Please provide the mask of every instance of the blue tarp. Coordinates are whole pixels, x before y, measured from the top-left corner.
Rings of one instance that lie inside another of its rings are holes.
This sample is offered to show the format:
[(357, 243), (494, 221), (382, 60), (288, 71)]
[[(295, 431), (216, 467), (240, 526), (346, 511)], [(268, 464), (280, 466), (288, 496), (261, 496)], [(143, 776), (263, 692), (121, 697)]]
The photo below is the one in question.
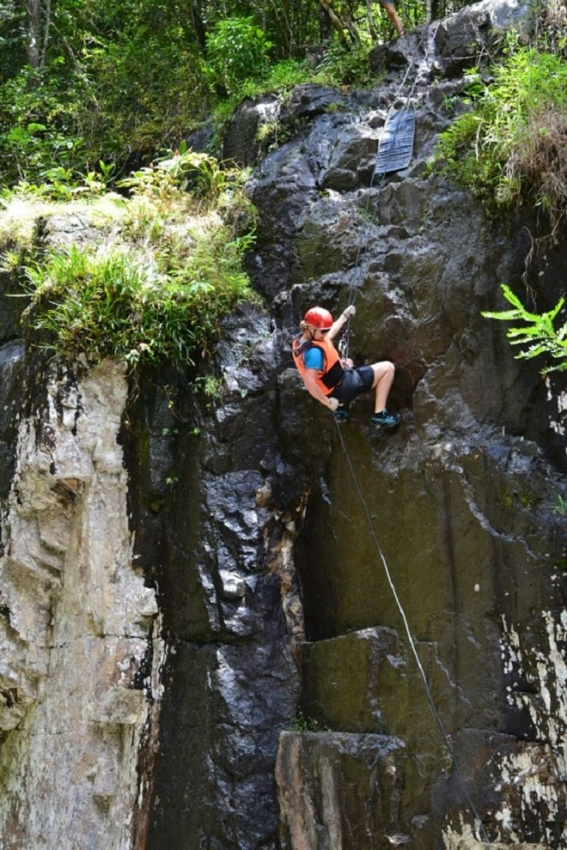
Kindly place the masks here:
[(415, 130), (415, 114), (413, 110), (398, 110), (390, 112), (380, 138), (375, 173), (381, 175), (391, 172), (405, 169), (409, 165), (412, 156)]

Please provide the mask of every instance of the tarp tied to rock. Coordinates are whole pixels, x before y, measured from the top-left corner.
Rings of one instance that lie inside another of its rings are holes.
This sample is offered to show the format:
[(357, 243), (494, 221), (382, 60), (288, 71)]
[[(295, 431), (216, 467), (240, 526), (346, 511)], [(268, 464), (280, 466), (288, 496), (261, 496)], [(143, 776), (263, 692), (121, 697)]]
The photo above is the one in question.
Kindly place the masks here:
[(391, 172), (402, 170), (408, 167), (412, 157), (415, 128), (415, 115), (413, 110), (397, 110), (389, 113), (382, 134), (380, 138), (375, 173), (381, 175)]

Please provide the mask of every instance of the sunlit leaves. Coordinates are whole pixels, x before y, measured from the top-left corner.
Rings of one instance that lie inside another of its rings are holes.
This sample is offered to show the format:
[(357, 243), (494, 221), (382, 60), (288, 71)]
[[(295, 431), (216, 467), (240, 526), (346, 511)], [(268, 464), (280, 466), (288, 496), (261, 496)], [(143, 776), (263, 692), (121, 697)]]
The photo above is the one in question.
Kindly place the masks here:
[(481, 314), (487, 318), (510, 322), (523, 322), (521, 326), (509, 327), (506, 333), (511, 345), (518, 345), (523, 346), (523, 350), (516, 355), (516, 359), (530, 359), (544, 355), (552, 362), (541, 370), (543, 374), (555, 371), (567, 371), (567, 319), (561, 327), (555, 328), (555, 320), (562, 310), (566, 299), (561, 298), (553, 309), (547, 312), (540, 314), (529, 312), (521, 301), (506, 284), (502, 284), (501, 289), (507, 301), (512, 305), (512, 309), (496, 312), (485, 311)]
[(227, 95), (234, 95), (239, 87), (246, 79), (264, 74), (268, 64), (268, 52), (273, 46), (261, 28), (256, 25), (252, 17), (241, 18), (229, 17), (216, 23), (207, 36), (207, 65), (212, 83), (217, 86), (222, 86)]
[[(24, 334), (31, 345), (40, 345), (60, 356), (94, 363), (107, 356), (116, 357), (131, 365), (167, 359), (180, 367), (196, 363), (209, 353), (219, 337), (221, 321), (241, 300), (257, 300), (243, 266), (243, 256), (254, 240), (254, 217), (252, 205), (242, 192), (242, 175), (235, 171), (223, 172), (213, 158), (187, 150), (164, 157), (155, 167), (143, 169), (132, 176), (129, 186), (133, 196), (127, 200), (114, 195), (99, 197), (93, 219), (103, 227), (107, 237), (98, 244), (51, 251), (32, 260), (28, 242), (4, 256), (4, 269), (24, 279), (24, 289), (32, 301), (23, 318)], [(110, 199), (103, 215), (103, 205), (106, 197)], [(11, 236), (7, 244), (18, 243)], [(10, 205), (18, 204), (13, 196)]]
[(72, 359), (83, 357), (91, 364), (109, 356), (116, 357), (131, 365), (143, 361), (155, 362), (166, 358), (179, 367), (200, 361), (218, 337), (220, 319), (243, 299), (252, 297), (247, 277), (241, 268), (242, 244), (225, 242), (226, 234), (220, 229), (208, 231), (206, 244), (201, 245), (195, 240), (191, 259), (169, 273), (160, 271), (132, 252), (97, 252), (72, 246), (69, 250), (51, 252), (44, 260), (26, 266), (27, 290), (33, 300), (23, 317), (29, 341)]
[(444, 174), (473, 190), (474, 194), (493, 205), (521, 205), (531, 200), (532, 204), (547, 215), (553, 233), (557, 229), (567, 214), (567, 63), (561, 56), (539, 52), (535, 48), (515, 47), (510, 52), (505, 62), (493, 70), (493, 80), (484, 84), (478, 80), (470, 94), (471, 111), (464, 113), (441, 135), (438, 150), (438, 159), (442, 161)]

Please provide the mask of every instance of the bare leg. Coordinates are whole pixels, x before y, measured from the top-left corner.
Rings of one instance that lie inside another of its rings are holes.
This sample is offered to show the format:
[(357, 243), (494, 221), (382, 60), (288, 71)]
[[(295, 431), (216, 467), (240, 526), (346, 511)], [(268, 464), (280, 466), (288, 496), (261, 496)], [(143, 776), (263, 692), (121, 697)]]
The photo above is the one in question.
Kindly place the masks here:
[(388, 0), (381, 0), (381, 4), (385, 10), (396, 31), (398, 36), (404, 35), (404, 30), (402, 22), (398, 15), (392, 2), (388, 2)]
[(375, 390), (375, 413), (380, 413), (385, 409), (388, 396), (395, 374), (395, 365), (389, 361), (384, 361), (371, 365), (374, 372), (374, 381), (372, 386)]

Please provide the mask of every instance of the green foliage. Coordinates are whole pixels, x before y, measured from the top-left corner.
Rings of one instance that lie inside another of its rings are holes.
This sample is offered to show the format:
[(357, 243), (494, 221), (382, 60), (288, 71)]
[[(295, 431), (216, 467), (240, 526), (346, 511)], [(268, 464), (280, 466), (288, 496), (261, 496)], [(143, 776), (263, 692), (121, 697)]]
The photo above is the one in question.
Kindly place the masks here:
[[(118, 235), (106, 241), (106, 249), (91, 247), (52, 251), (36, 260), (30, 260), (28, 241), (22, 236), (24, 249), (7, 251), (4, 264), (13, 272), (23, 263), (24, 289), (32, 301), (23, 318), (26, 340), (68, 358), (84, 357), (90, 364), (111, 355), (131, 364), (168, 358), (177, 366), (194, 363), (206, 356), (219, 336), (221, 319), (243, 299), (256, 300), (241, 262), (253, 241), (254, 218), (240, 190), (240, 179), (235, 171), (224, 174), (213, 159), (187, 151), (170, 155), (155, 166), (132, 176), (128, 184), (135, 197), (128, 201), (112, 195), (115, 220), (119, 219)], [(11, 199), (14, 215), (20, 221), (25, 204)], [(18, 240), (6, 234), (5, 244), (18, 246)], [(106, 225), (109, 235), (117, 228)], [(96, 203), (102, 208), (104, 196)]]
[(226, 389), (226, 385), (223, 379), (212, 375), (208, 375), (204, 376), (201, 376), (195, 380), (195, 384), (202, 392), (205, 398), (212, 403), (217, 403), (222, 400), (223, 394)]
[[(74, 123), (72, 106), (66, 103), (66, 86), (57, 74), (23, 68), (15, 77), (0, 86), (0, 169), (6, 182), (14, 182), (23, 177), (32, 182), (38, 183), (49, 179), (49, 174), (54, 168), (71, 169), (83, 159), (83, 140)], [(78, 81), (76, 97), (81, 95), (81, 87)]]
[[(213, 157), (188, 150), (178, 153), (171, 153), (156, 163), (133, 173), (130, 177), (120, 181), (120, 186), (130, 190), (132, 198), (123, 221), (123, 229), (130, 239), (151, 246), (158, 261), (176, 269), (188, 261), (188, 255), (203, 256), (202, 263), (207, 263), (208, 240), (215, 243), (218, 235), (221, 245), (238, 246), (239, 252), (247, 249), (256, 225), (255, 209), (242, 190), (248, 171), (232, 168), (222, 169)], [(223, 259), (211, 253), (209, 259), (218, 263)]]
[(289, 726), (290, 731), (293, 731), (303, 733), (328, 731), (328, 728), (319, 723), (320, 722), (315, 719), (306, 715), (298, 708), (296, 715), (291, 722)]
[(313, 73), (308, 67), (305, 62), (295, 59), (284, 59), (270, 66), (262, 79), (261, 84), (263, 93), (278, 92), (282, 92), (288, 90), (294, 86), (306, 83), (313, 79)]
[(529, 312), (518, 298), (505, 283), (501, 287), (507, 301), (511, 304), (513, 309), (497, 312), (482, 312), (483, 317), (507, 321), (520, 321), (525, 324), (520, 327), (512, 327), (507, 330), (507, 335), (511, 345), (523, 345), (529, 347), (516, 355), (516, 359), (530, 359), (543, 355), (550, 357), (555, 362), (541, 370), (542, 375), (553, 371), (567, 371), (567, 320), (561, 327), (556, 329), (554, 323), (557, 316), (563, 307), (566, 300), (562, 297), (553, 309), (543, 314), (537, 314)]
[(283, 94), (296, 86), (314, 81), (313, 71), (309, 69), (304, 61), (288, 59), (267, 67), (262, 77), (244, 80), (236, 95), (230, 102), (232, 110), (240, 100), (247, 97), (252, 98), (265, 94), (274, 93)]
[(154, 156), (157, 150), (178, 145), (183, 133), (189, 130), (208, 113), (210, 106), (210, 91), (203, 69), (203, 58), (187, 15), (172, 7), (157, 9), (148, 2), (132, 4), (121, 28), (91, 42), (81, 60), (91, 99), (77, 105), (76, 121), (84, 138), (90, 162), (117, 160), (121, 166), (130, 151), (135, 151), (147, 162)]
[(267, 39), (263, 30), (256, 25), (252, 17), (229, 17), (216, 23), (212, 30), (207, 35), (207, 68), (211, 82), (215, 87), (221, 87), (228, 96), (234, 95), (245, 80), (252, 78), (259, 78), (264, 75), (268, 66), (268, 53), (273, 45)]
[(134, 172), (128, 177), (117, 182), (118, 187), (129, 189), (133, 194), (146, 196), (155, 200), (179, 197), (179, 192), (191, 191), (193, 200), (206, 201), (207, 205), (217, 204), (220, 196), (230, 183), (242, 182), (242, 173), (234, 169), (221, 169), (217, 160), (210, 155), (187, 150), (186, 145), (182, 145), (179, 152), (174, 154), (170, 152), (155, 163)]
[(243, 299), (252, 297), (246, 276), (239, 266), (242, 245), (232, 243), (221, 245), (218, 241), (210, 245), (208, 254), (202, 247), (199, 255), (175, 274), (166, 275), (130, 255), (116, 252), (92, 254), (74, 247), (67, 251), (52, 252), (42, 261), (26, 266), (27, 291), (33, 299), (23, 318), (29, 343), (41, 345), (72, 360), (84, 355), (90, 364), (109, 356), (117, 357), (130, 365), (143, 361), (155, 362), (167, 357), (178, 367), (194, 363), (205, 355), (218, 335), (220, 319)]
[(565, 143), (565, 112), (567, 108), (567, 63), (560, 55), (538, 52), (535, 48), (511, 45), (505, 62), (494, 70), (492, 83), (483, 83), (477, 80), (468, 91), (470, 110), (459, 117), (440, 137), (436, 160), (442, 163), (443, 173), (484, 200), (492, 210), (499, 206), (521, 205), (530, 199), (535, 207), (546, 212), (553, 230), (557, 229), (567, 213), (567, 147)]
[[(0, 84), (0, 166), (4, 182), (11, 183), (23, 178), (32, 183), (41, 183), (46, 169), (57, 166), (83, 173), (98, 170), (98, 161), (117, 162), (121, 168), (132, 150), (149, 160), (159, 148), (177, 145), (184, 129), (189, 128), (209, 110), (209, 90), (202, 68), (202, 59), (190, 18), (174, 4), (137, 0), (121, 4), (108, 0), (93, 4), (78, 0), (63, 0), (50, 10), (53, 17), (45, 62), (40, 68), (23, 64)], [(14, 38), (18, 31), (14, 22)]]
[(369, 39), (363, 39), (360, 44), (348, 49), (343, 45), (338, 43), (331, 44), (323, 60), (317, 67), (314, 80), (323, 84), (336, 86), (347, 85), (353, 85), (364, 87), (376, 83), (376, 76), (370, 71), (369, 56), (374, 46)]
[[(280, 91), (311, 80), (333, 85), (370, 83), (366, 47), (340, 52), (335, 46), (345, 38), (313, 0), (227, 0), (221, 5), (198, 0), (189, 4), (176, 0), (98, 0), (59, 0), (57, 4), (6, 0), (0, 4), (0, 169), (2, 183), (10, 187), (22, 180), (30, 186), (51, 185), (45, 196), (64, 198), (83, 185), (85, 173), (107, 186), (100, 162), (113, 166), (112, 180), (118, 179), (133, 168), (148, 166), (162, 149), (175, 149), (228, 96), (230, 109), (239, 99), (266, 91)], [(379, 4), (352, 5), (336, 0), (332, 6), (348, 25), (346, 30), (354, 45), (365, 45), (391, 37), (391, 25)], [(425, 6), (417, 0), (407, 0), (403, 10), (406, 25), (415, 25), (424, 21)], [(308, 68), (306, 54), (316, 55), (320, 44), (331, 47), (325, 69)], [(462, 0), (444, 0), (431, 6), (441, 17), (463, 6)]]

